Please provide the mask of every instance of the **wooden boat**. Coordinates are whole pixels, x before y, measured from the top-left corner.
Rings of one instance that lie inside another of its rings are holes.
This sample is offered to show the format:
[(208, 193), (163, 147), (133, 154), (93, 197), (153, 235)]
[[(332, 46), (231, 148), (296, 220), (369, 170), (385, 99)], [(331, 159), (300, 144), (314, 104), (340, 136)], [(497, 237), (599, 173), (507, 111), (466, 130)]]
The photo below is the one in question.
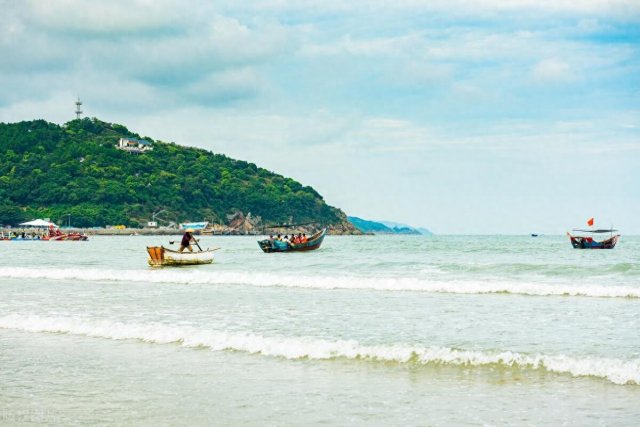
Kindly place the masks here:
[(298, 244), (291, 244), (287, 242), (276, 240), (266, 239), (257, 242), (264, 253), (281, 252), (288, 252), (307, 251), (314, 250), (319, 248), (326, 234), (327, 229), (325, 228), (308, 238), (307, 242)]
[(213, 250), (206, 250), (190, 252), (180, 252), (169, 249), (162, 246), (146, 247), (149, 255), (148, 264), (153, 267), (170, 266), (197, 265), (202, 264), (211, 264), (213, 261)]
[(88, 236), (83, 233), (73, 232), (67, 234), (67, 239), (65, 240), (76, 241), (86, 241), (88, 240)]
[(64, 233), (53, 235), (43, 238), (43, 240), (58, 241), (87, 241), (89, 236), (79, 233), (75, 232), (67, 234)]
[[(573, 235), (567, 231), (567, 234), (574, 249), (613, 249), (615, 246), (620, 236), (619, 234), (613, 235), (613, 232), (619, 231), (614, 229), (610, 229), (584, 230), (574, 229), (573, 232), (585, 233), (588, 235)], [(596, 241), (592, 235), (593, 234), (603, 234), (605, 233), (610, 233), (610, 237), (604, 240)]]
[(66, 233), (62, 233), (59, 228), (49, 227), (48, 235), (42, 237), (42, 240), (49, 241), (84, 241), (88, 240), (88, 236), (86, 234), (77, 232)]
[(84, 234), (78, 233), (71, 233), (67, 234), (61, 233), (63, 234), (55, 235), (45, 236), (40, 240), (47, 241), (88, 241), (88, 236)]

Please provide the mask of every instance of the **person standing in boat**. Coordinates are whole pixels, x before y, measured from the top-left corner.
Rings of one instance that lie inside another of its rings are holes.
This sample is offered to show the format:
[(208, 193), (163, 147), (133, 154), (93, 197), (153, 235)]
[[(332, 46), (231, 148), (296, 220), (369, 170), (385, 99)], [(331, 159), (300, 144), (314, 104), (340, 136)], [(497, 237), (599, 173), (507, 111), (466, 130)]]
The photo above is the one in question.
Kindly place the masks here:
[(193, 252), (192, 245), (191, 247), (191, 242), (195, 240), (192, 234), (190, 234), (194, 232), (194, 230), (190, 228), (186, 229), (181, 241), (181, 245), (179, 249), (179, 253), (184, 251), (184, 249), (188, 249), (191, 252)]

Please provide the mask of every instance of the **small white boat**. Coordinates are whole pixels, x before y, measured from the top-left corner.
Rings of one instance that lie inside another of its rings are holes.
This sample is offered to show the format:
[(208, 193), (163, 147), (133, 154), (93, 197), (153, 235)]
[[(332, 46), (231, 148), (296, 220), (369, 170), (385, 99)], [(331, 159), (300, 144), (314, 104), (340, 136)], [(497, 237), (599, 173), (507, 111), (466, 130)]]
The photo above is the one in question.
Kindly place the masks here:
[(155, 246), (146, 248), (149, 255), (148, 264), (153, 267), (168, 266), (197, 265), (200, 264), (209, 264), (213, 262), (213, 250), (208, 250), (190, 252), (188, 251), (180, 252), (169, 249), (162, 246), (158, 247)]

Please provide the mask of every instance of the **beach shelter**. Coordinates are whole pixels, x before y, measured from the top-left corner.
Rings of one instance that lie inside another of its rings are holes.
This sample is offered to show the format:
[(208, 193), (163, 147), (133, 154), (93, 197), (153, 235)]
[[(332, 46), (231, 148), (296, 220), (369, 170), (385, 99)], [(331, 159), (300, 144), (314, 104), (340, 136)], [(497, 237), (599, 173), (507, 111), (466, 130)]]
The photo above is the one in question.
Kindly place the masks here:
[(51, 222), (40, 219), (37, 219), (30, 221), (19, 224), (22, 226), (41, 227), (51, 227), (49, 226), (57, 227), (57, 225)]

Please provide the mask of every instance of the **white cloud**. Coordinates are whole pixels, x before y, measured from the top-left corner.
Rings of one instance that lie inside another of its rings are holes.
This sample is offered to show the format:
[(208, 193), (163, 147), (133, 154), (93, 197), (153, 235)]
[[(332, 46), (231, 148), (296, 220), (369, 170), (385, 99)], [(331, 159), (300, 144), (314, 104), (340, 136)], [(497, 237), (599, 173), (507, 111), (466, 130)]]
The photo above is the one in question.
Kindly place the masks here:
[(119, 34), (128, 35), (171, 29), (182, 30), (189, 20), (187, 11), (196, 4), (192, 2), (183, 2), (176, 0), (111, 0), (107, 2), (89, 2), (81, 0), (62, 0), (50, 1), (28, 0), (23, 3), (22, 17), (33, 26), (65, 33), (81, 33), (97, 35), (105, 34), (111, 36)]
[(339, 138), (338, 145), (352, 151), (359, 151), (373, 153), (406, 152), (427, 148), (427, 144), (433, 139), (425, 127), (419, 126), (406, 120), (392, 118), (378, 117), (370, 117), (362, 120), (354, 127)]
[(58, 91), (47, 96), (34, 99), (23, 99), (4, 106), (0, 106), (0, 122), (16, 122), (25, 120), (46, 119), (44, 120), (60, 123), (64, 123), (74, 118), (73, 113), (74, 105), (73, 107), (74, 94), (69, 91)]
[(532, 76), (535, 81), (542, 82), (568, 82), (575, 79), (575, 76), (569, 64), (566, 62), (559, 59), (552, 58), (550, 59), (545, 59), (537, 63), (532, 70)]
[(171, 108), (177, 104), (225, 104), (258, 96), (266, 83), (260, 68), (289, 51), (295, 42), (288, 29), (276, 23), (242, 22), (236, 18), (222, 15), (205, 2), (149, 1), (115, 1), (107, 3), (92, 3), (74, 0), (54, 2), (28, 2), (11, 4), (0, 15), (0, 73), (4, 87), (0, 94), (0, 104), (20, 102), (29, 97), (47, 98), (61, 92), (70, 91), (92, 99), (103, 108), (127, 109), (147, 103), (147, 110)]
[[(0, 2), (0, 121), (26, 120), (40, 117), (62, 123), (73, 118), (75, 96), (81, 95), (87, 115), (122, 124), (149, 137), (202, 147), (253, 162), (313, 186), (338, 206), (381, 217), (410, 221), (400, 215), (433, 215), (439, 222), (424, 222), (446, 231), (465, 223), (460, 217), (470, 200), (482, 205), (487, 190), (496, 203), (491, 209), (509, 208), (510, 198), (529, 192), (547, 200), (534, 180), (542, 169), (542, 177), (552, 184), (559, 176), (568, 189), (581, 185), (566, 167), (567, 158), (581, 157), (588, 165), (622, 153), (618, 172), (597, 177), (600, 187), (636, 188), (618, 185), (620, 175), (637, 182), (635, 159), (640, 149), (637, 81), (640, 53), (628, 23), (639, 20), (640, 1), (497, 0), (369, 1), (338, 2), (331, 0), (240, 2), (117, 0), (97, 3), (77, 0)], [(572, 193), (559, 191), (556, 202), (570, 201)]]
[(188, 85), (185, 89), (184, 93), (190, 98), (206, 103), (221, 104), (226, 101), (231, 102), (242, 99), (255, 97), (260, 91), (263, 85), (265, 84), (255, 70), (249, 67), (237, 68), (212, 73), (205, 77)]
[(448, 63), (438, 63), (434, 61), (421, 61), (417, 59), (415, 60), (408, 60), (403, 67), (400, 76), (403, 82), (411, 84), (437, 84), (453, 79), (455, 69), (453, 65)]
[[(274, 0), (268, 0), (249, 4), (242, 4), (243, 9), (248, 9), (261, 13), (289, 13), (301, 16), (345, 15), (358, 13), (367, 14), (382, 14), (386, 17), (392, 17), (398, 14), (435, 13), (442, 13), (451, 16), (472, 16), (476, 18), (502, 12), (508, 12), (516, 14), (524, 13), (549, 14), (583, 14), (588, 15), (611, 16), (628, 19), (639, 19), (640, 5), (636, 0), (476, 0), (472, 2), (465, 0), (398, 0), (392, 3), (384, 0), (354, 0), (347, 2), (336, 0), (302, 0), (296, 1)], [(238, 3), (233, 1), (227, 1), (224, 7), (230, 10), (238, 10)]]

